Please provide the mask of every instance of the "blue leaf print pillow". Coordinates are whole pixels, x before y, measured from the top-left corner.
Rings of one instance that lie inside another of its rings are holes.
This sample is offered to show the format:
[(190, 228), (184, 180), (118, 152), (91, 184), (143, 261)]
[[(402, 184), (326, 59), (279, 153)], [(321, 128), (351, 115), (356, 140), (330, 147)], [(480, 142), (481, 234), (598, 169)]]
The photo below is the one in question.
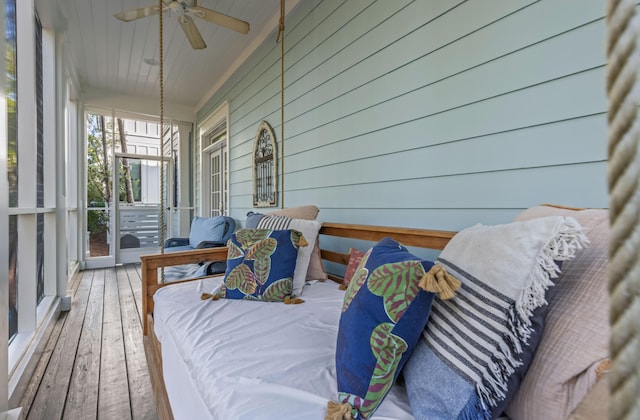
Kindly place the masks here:
[(370, 418), (389, 391), (420, 337), (429, 317), (434, 293), (439, 293), (441, 297), (451, 297), (460, 283), (446, 274), (441, 267), (413, 255), (403, 246), (391, 238), (384, 238), (364, 255), (346, 291), (339, 326), (336, 355), (337, 382), (339, 403), (329, 402), (327, 419), (339, 418), (348, 411), (354, 419)]
[(299, 246), (306, 246), (306, 242), (302, 234), (296, 230), (242, 229), (232, 235), (228, 243), (227, 267), (223, 284), (216, 293), (217, 298), (238, 299), (268, 301), (272, 302), (283, 301), (291, 295), (293, 287), (293, 274), (295, 269), (298, 250)]

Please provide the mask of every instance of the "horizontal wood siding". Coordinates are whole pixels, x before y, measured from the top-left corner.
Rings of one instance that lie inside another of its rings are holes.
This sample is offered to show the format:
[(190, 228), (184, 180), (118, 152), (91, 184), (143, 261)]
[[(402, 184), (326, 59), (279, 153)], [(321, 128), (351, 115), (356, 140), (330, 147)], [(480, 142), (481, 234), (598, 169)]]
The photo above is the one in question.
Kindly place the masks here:
[[(509, 221), (524, 208), (547, 201), (577, 207), (607, 207), (606, 167), (605, 28), (603, 4), (595, 0), (459, 0), (417, 1), (327, 0), (301, 2), (287, 18), (285, 73), (285, 207), (314, 203), (321, 209), (319, 220), (458, 230), (477, 222), (498, 223)], [(252, 206), (252, 146), (260, 120), (268, 120), (280, 142), (280, 46), (275, 43), (275, 32), (197, 114), (201, 121), (226, 99), (230, 104), (230, 155), (231, 215), (242, 221)]]

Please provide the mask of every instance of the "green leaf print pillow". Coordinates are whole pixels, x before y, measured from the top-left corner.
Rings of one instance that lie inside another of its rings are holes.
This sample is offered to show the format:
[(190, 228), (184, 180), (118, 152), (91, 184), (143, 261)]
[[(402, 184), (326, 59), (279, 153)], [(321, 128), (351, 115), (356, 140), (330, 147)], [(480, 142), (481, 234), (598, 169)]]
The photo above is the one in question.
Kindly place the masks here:
[(293, 278), (299, 246), (306, 246), (306, 241), (301, 233), (296, 230), (243, 229), (232, 235), (227, 244), (228, 248), (227, 266), (224, 282), (218, 290), (216, 296), (222, 298), (267, 301), (283, 301), (292, 294)]
[(458, 281), (447, 274), (442, 267), (413, 255), (403, 246), (391, 238), (383, 238), (364, 255), (346, 291), (339, 326), (336, 354), (336, 366), (339, 403), (330, 402), (326, 419), (343, 419), (348, 412), (355, 419), (368, 418), (372, 415), (387, 394), (419, 339), (429, 317), (434, 294), (438, 293), (441, 299), (451, 298), (460, 285)]

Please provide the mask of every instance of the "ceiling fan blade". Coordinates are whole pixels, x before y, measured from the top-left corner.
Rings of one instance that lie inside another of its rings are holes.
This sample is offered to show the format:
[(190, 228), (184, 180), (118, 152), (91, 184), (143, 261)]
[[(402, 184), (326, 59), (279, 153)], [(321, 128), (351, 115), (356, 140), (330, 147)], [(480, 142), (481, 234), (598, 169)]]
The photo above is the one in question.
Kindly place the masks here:
[(188, 16), (179, 16), (178, 20), (183, 30), (193, 49), (202, 49), (206, 48), (206, 44), (203, 39), (200, 32), (194, 22), (192, 18)]
[(193, 12), (194, 15), (211, 22), (243, 34), (248, 34), (250, 27), (249, 23), (224, 14), (199, 6), (193, 6), (188, 9)]
[(118, 19), (127, 22), (153, 15), (160, 13), (157, 6), (148, 6), (150, 7), (145, 7), (137, 9), (117, 13), (113, 16)]

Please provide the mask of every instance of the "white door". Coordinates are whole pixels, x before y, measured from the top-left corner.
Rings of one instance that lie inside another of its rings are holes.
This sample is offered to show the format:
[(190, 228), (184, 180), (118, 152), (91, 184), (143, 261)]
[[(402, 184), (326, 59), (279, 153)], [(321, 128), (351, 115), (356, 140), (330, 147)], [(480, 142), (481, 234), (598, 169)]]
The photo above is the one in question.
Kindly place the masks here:
[(209, 199), (209, 210), (211, 218), (212, 217), (226, 214), (227, 201), (226, 178), (226, 147), (223, 146), (211, 151), (209, 155), (210, 182), (209, 183), (210, 188)]

